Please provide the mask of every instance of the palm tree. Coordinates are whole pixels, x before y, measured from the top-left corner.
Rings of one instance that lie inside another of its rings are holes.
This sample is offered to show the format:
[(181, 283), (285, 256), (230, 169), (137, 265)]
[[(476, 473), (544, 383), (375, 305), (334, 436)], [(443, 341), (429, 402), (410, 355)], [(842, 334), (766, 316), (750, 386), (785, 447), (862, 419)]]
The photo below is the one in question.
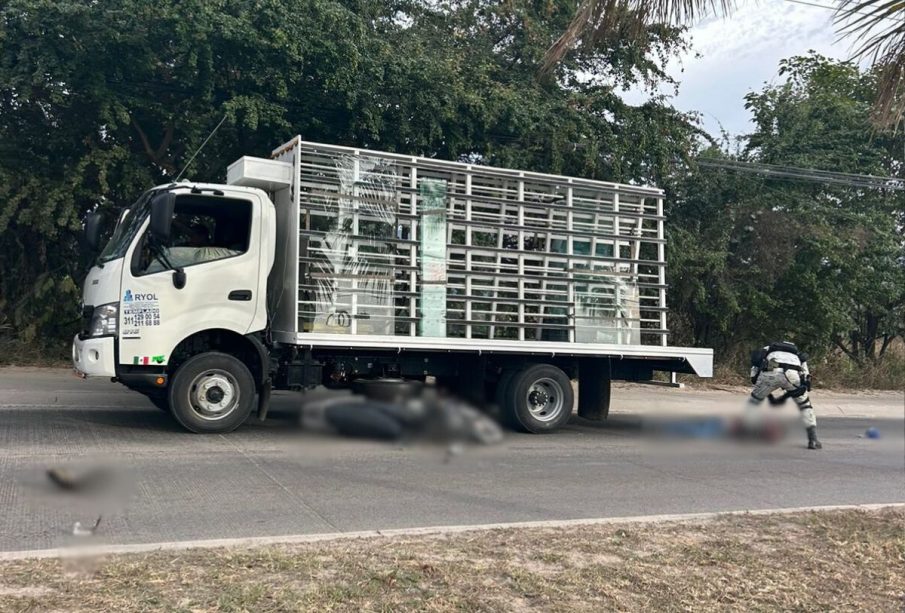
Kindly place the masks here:
[[(873, 120), (878, 128), (896, 129), (905, 115), (905, 0), (840, 0), (836, 9), (835, 22), (839, 33), (856, 41), (855, 59), (868, 58), (879, 70), (878, 97), (873, 108)], [(546, 52), (539, 70), (541, 76), (549, 75), (566, 54), (579, 42), (595, 44), (612, 35), (619, 28), (640, 33), (648, 24), (661, 23), (684, 25), (708, 15), (728, 15), (734, 8), (736, 0), (580, 0), (575, 16), (562, 34)]]
[(873, 119), (877, 127), (897, 128), (905, 115), (905, 0), (840, 0), (836, 15), (836, 22), (840, 33), (853, 38), (857, 45), (855, 57), (868, 59), (879, 69), (878, 96), (874, 104)]

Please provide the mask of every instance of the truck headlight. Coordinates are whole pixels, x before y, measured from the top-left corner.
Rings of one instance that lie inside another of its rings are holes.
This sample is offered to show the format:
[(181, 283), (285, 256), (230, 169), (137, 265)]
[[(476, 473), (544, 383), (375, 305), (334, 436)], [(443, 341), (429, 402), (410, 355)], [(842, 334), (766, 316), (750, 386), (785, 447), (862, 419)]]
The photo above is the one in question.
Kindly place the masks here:
[(90, 323), (87, 329), (89, 337), (110, 336), (116, 335), (118, 328), (118, 317), (119, 303), (115, 302), (98, 306), (93, 311)]

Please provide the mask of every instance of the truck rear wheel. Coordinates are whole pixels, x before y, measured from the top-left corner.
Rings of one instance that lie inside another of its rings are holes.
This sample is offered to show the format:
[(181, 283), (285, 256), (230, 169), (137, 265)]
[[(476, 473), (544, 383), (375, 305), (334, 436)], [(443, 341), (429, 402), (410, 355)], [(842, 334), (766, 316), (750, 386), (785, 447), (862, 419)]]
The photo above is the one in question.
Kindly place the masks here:
[(516, 429), (533, 433), (541, 433), (552, 432), (566, 423), (570, 418), (574, 404), (574, 394), (569, 377), (558, 367), (547, 364), (535, 364), (515, 373), (501, 394), (503, 402), (503, 415), (508, 425)]
[(191, 357), (179, 367), (171, 380), (169, 391), (169, 403), (172, 414), (183, 427), (195, 433), (223, 433), (232, 431), (245, 421), (255, 405), (255, 386), (253, 377), (247, 367), (237, 358), (221, 352), (208, 352)]

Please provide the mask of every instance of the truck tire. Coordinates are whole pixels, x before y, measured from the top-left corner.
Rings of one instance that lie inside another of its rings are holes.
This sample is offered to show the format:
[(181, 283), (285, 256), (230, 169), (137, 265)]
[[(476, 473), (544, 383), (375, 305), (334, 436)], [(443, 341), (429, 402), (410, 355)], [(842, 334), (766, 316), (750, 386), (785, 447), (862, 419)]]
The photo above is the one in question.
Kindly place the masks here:
[(423, 385), (420, 381), (395, 378), (383, 378), (379, 379), (357, 379), (352, 382), (352, 391), (370, 399), (382, 402), (400, 402), (408, 400), (418, 395)]
[(558, 367), (547, 364), (533, 364), (515, 373), (503, 393), (503, 416), (508, 425), (515, 429), (532, 433), (546, 433), (554, 431), (563, 425), (570, 419), (574, 403), (574, 394), (569, 377)]
[(194, 433), (223, 433), (232, 431), (244, 422), (255, 405), (255, 382), (246, 365), (233, 356), (219, 352), (208, 352), (191, 357), (178, 368), (170, 381), (169, 392), (169, 403), (172, 414), (183, 427)]

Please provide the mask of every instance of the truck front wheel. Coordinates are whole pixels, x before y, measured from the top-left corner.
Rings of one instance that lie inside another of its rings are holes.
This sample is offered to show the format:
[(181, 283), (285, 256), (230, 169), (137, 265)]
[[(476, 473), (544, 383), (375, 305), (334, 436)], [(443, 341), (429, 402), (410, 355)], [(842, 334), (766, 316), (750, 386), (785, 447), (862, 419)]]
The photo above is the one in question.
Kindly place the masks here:
[(574, 404), (574, 394), (570, 379), (560, 368), (547, 364), (535, 364), (513, 374), (501, 395), (503, 399), (502, 413), (509, 425), (517, 429), (533, 433), (552, 432), (567, 422), (571, 416)]
[(191, 357), (178, 368), (171, 380), (169, 388), (169, 403), (172, 414), (183, 427), (195, 433), (223, 433), (232, 431), (245, 421), (255, 405), (255, 386), (253, 377), (247, 367), (237, 358), (221, 352), (208, 352)]

